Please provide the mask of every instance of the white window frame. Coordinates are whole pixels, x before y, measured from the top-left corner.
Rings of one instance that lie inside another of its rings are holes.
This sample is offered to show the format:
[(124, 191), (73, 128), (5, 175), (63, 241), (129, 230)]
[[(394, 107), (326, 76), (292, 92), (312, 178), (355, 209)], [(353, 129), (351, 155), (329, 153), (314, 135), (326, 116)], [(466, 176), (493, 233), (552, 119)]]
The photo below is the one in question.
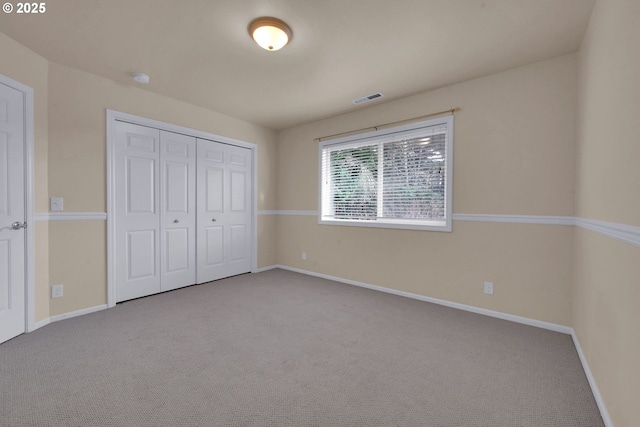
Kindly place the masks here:
[[(318, 146), (318, 224), (330, 225), (368, 227), (450, 232), (452, 231), (453, 169), (453, 155), (454, 125), (453, 115), (444, 117), (402, 125), (350, 136), (323, 141)], [(323, 217), (323, 181), (324, 177), (323, 164), (323, 152), (326, 147), (337, 146), (341, 148), (346, 148), (350, 145), (356, 146), (368, 140), (378, 141), (395, 139), (397, 133), (413, 134), (425, 128), (435, 126), (445, 126), (447, 130), (445, 161), (445, 221), (417, 220), (396, 220), (388, 218), (373, 220), (330, 219)]]

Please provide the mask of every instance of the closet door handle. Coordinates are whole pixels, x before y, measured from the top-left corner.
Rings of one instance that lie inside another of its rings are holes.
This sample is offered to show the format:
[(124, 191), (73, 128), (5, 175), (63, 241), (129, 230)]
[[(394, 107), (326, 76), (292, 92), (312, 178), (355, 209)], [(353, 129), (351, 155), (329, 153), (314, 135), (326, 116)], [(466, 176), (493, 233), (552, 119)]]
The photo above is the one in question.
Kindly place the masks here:
[(216, 219), (214, 218), (212, 218), (212, 222), (216, 222)]
[(180, 220), (176, 219), (172, 222), (177, 223), (179, 223), (179, 221)]
[(11, 226), (11, 230), (27, 229), (27, 223), (25, 222), (13, 222)]

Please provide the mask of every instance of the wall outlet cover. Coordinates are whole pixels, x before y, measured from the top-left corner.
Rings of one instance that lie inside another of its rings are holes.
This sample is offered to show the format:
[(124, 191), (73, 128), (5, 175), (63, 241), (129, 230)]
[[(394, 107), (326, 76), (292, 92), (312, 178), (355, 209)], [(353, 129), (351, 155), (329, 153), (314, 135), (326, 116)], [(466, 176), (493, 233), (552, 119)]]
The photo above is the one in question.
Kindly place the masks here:
[(51, 291), (51, 297), (54, 298), (59, 298), (63, 296), (63, 285), (61, 284), (57, 285), (52, 286)]
[(493, 295), (493, 283), (491, 282), (485, 282), (484, 285), (484, 293), (489, 295)]

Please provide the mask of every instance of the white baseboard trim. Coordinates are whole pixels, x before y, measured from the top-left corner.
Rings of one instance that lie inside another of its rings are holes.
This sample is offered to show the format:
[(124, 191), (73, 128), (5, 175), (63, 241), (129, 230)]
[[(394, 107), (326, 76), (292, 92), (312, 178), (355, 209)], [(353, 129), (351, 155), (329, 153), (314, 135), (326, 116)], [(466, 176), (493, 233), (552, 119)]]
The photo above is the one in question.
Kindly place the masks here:
[(32, 332), (36, 330), (49, 324), (50, 322), (50, 318), (46, 318), (42, 320), (37, 322), (34, 324), (32, 329), (27, 331), (28, 332)]
[(571, 335), (573, 342), (578, 354), (584, 371), (603, 420), (605, 427), (615, 427), (612, 421), (596, 382), (587, 361), (578, 339), (574, 330), (571, 327)]
[(32, 329), (25, 331), (28, 332), (32, 332), (49, 324), (66, 319), (84, 315), (103, 310), (109, 307), (105, 304), (75, 311), (58, 315), (51, 316), (39, 321), (34, 324)]
[(486, 309), (464, 304), (438, 299), (417, 294), (393, 289), (329, 275), (314, 272), (282, 265), (276, 265), (275, 268), (280, 268), (286, 270), (326, 279), (352, 285), (375, 290), (387, 293), (436, 304), (475, 313), (497, 318), (566, 334), (571, 334), (572, 330), (571, 327), (505, 313)]
[(58, 315), (51, 316), (49, 319), (51, 323), (71, 318), (88, 314), (95, 312), (104, 310), (108, 308), (107, 304), (102, 304), (104, 305), (100, 305), (79, 310)]
[(34, 216), (35, 221), (66, 221), (81, 220), (79, 221), (89, 220), (93, 221), (94, 220), (105, 221), (107, 218), (107, 213), (103, 212), (50, 212), (46, 213), (35, 213)]
[(537, 320), (486, 309), (429, 297), (421, 295), (379, 286), (328, 275), (282, 265), (272, 265), (261, 269), (261, 271), (271, 270), (277, 268), (343, 283), (357, 286), (405, 297), (484, 315), (540, 328), (571, 335), (584, 371), (606, 427), (615, 427), (606, 408), (605, 404), (594, 377), (591, 371), (578, 339), (573, 328), (566, 326)]
[(269, 265), (271, 266), (261, 267), (256, 269), (251, 273), (258, 273), (274, 269), (279, 268), (279, 266), (277, 265)]
[[(423, 301), (505, 320), (567, 334), (571, 336), (589, 384), (606, 427), (615, 427), (612, 421), (589, 365), (573, 328), (566, 326), (481, 308), (464, 304), (457, 303), (384, 287), (338, 277), (277, 264), (258, 268), (252, 272), (257, 273), (275, 269), (281, 269), (338, 282)], [(35, 323), (31, 332), (54, 322), (100, 311), (108, 308), (107, 304), (100, 305), (49, 317)]]

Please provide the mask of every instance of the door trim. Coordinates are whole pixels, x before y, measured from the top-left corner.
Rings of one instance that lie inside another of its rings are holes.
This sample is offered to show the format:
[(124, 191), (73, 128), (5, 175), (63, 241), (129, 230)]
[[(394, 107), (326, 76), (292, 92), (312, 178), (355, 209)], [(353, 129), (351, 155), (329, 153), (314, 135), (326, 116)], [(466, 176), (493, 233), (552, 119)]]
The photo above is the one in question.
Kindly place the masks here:
[(109, 308), (116, 306), (116, 272), (115, 268), (116, 250), (115, 191), (115, 123), (120, 121), (200, 138), (251, 149), (253, 179), (252, 194), (251, 198), (252, 202), (252, 229), (251, 272), (256, 272), (257, 268), (257, 207), (258, 203), (257, 178), (257, 148), (256, 144), (214, 134), (139, 116), (113, 110), (107, 109), (106, 114), (107, 192), (107, 304)]
[(25, 199), (25, 220), (28, 225), (26, 229), (25, 258), (25, 332), (30, 332), (36, 329), (35, 314), (35, 235), (34, 210), (34, 97), (32, 88), (23, 84), (4, 75), (0, 74), (0, 83), (1, 83), (23, 93), (24, 107), (23, 115), (24, 121), (24, 131), (25, 145), (24, 149)]

